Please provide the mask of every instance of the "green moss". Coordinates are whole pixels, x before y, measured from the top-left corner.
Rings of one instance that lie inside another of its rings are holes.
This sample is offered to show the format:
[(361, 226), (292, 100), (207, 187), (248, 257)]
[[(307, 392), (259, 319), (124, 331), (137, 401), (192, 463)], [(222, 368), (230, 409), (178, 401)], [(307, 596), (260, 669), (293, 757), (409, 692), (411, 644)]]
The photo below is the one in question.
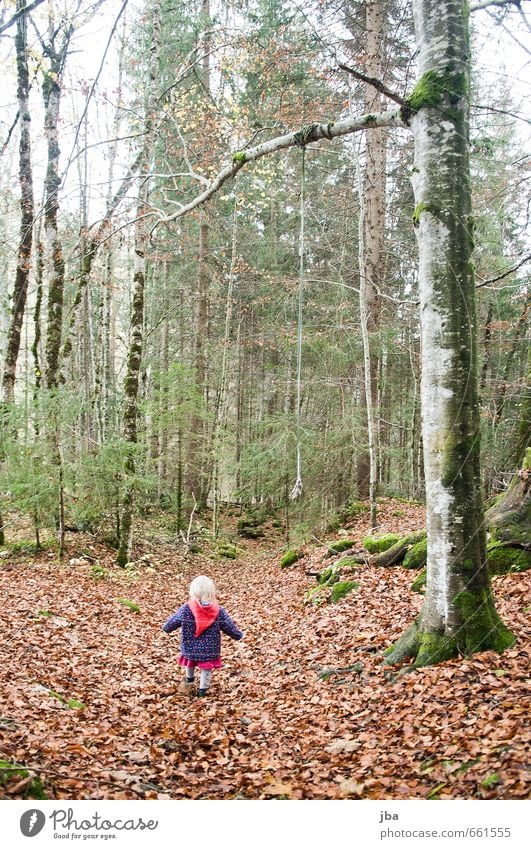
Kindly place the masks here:
[(283, 556), (280, 561), (280, 568), (286, 568), (292, 565), (299, 560), (299, 553), (294, 550), (288, 550)]
[(415, 227), (419, 225), (421, 213), (426, 210), (427, 206), (426, 202), (420, 202), (415, 208), (412, 217), (413, 223)]
[(414, 659), (413, 668), (434, 665), (455, 656), (457, 652), (456, 641), (441, 634), (420, 631), (417, 619), (398, 641), (387, 649), (384, 654), (385, 661), (392, 665), (408, 659)]
[(335, 565), (339, 572), (343, 569), (347, 569), (358, 568), (362, 565), (356, 557), (348, 556), (343, 556)]
[[(0, 760), (0, 787), (4, 787), (14, 779), (22, 780), (30, 777), (30, 771), (24, 766), (1, 759)], [(44, 800), (48, 798), (42, 781), (39, 776), (35, 776), (25, 787), (23, 791), (23, 798), (36, 799)]]
[(353, 548), (355, 544), (355, 540), (346, 539), (342, 539), (328, 544), (327, 545), (329, 552), (336, 553), (340, 553), (346, 550)]
[(496, 541), (490, 543), (487, 547), (487, 559), (490, 573), (493, 575), (502, 575), (517, 572), (523, 572), (531, 569), (531, 552), (526, 550), (504, 545)]
[(531, 500), (525, 509), (526, 515), (524, 515), (524, 511), (513, 511), (502, 516), (499, 527), (490, 526), (493, 541), (520, 543), (525, 546), (531, 543), (531, 534), (529, 528), (531, 525), (527, 525), (527, 520), (531, 518)]
[(403, 561), (403, 566), (407, 569), (416, 569), (425, 567), (427, 560), (427, 537), (419, 542), (411, 546), (408, 551), (407, 551)]
[(364, 125), (370, 127), (375, 126), (377, 120), (375, 115), (370, 114), (366, 116), (365, 116), (362, 122), (363, 124)]
[(129, 608), (131, 611), (136, 612), (140, 612), (140, 607), (134, 602), (124, 598), (120, 598), (122, 599), (118, 599), (118, 602), (123, 605)]
[(422, 571), (411, 585), (411, 590), (414, 592), (421, 593), (426, 584), (427, 576), (427, 570), (423, 569)]
[(412, 217), (414, 227), (418, 226), (420, 222), (420, 217), (423, 212), (428, 212), (436, 217), (440, 215), (440, 208), (434, 204), (424, 202), (420, 202), (415, 208)]
[(306, 591), (304, 598), (304, 604), (310, 604), (317, 606), (323, 605), (328, 599), (328, 595), (329, 591), (328, 587), (318, 584)]
[(223, 543), (218, 546), (217, 552), (218, 556), (223, 558), (230, 559), (237, 559), (237, 549), (235, 545), (228, 543)]
[(379, 537), (366, 536), (363, 540), (363, 547), (372, 554), (376, 553), (380, 553), (387, 550), (397, 543), (402, 538), (397, 534), (390, 533)]
[(319, 586), (330, 586), (339, 580), (339, 572), (338, 563), (323, 570), (317, 579)]
[(440, 634), (425, 632), (421, 634), (414, 664), (416, 668), (437, 664), (453, 657), (457, 654), (457, 647), (455, 639)]
[(232, 160), (234, 164), (238, 163), (243, 164), (246, 162), (246, 153), (243, 151), (238, 151), (233, 154)]
[(455, 73), (450, 67), (443, 74), (431, 69), (425, 72), (418, 81), (407, 101), (407, 108), (413, 112), (417, 112), (422, 108), (436, 107), (440, 105), (445, 95), (450, 95), (450, 103), (455, 103), (466, 94), (467, 84), (466, 75), (462, 73)]
[(457, 646), (460, 653), (466, 656), (476, 652), (492, 649), (500, 653), (514, 644), (515, 639), (512, 633), (505, 627), (495, 609), (489, 588), (474, 592), (464, 589), (454, 597), (454, 604), (459, 608), (463, 624), (457, 634)]
[(330, 599), (333, 604), (344, 598), (353, 590), (359, 588), (359, 583), (352, 581), (344, 581), (336, 583), (332, 587)]

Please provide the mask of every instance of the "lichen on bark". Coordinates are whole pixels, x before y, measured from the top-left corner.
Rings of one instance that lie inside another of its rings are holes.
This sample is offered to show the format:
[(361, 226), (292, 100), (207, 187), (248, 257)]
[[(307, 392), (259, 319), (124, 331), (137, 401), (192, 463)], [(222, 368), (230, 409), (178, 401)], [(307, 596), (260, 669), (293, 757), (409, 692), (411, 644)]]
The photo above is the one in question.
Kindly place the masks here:
[[(479, 443), (480, 424), (477, 385), (477, 369), (475, 288), (471, 257), (473, 245), (468, 137), (469, 69), (468, 19), (461, 0), (413, 0), (421, 77), (408, 103), (412, 111), (411, 124), (415, 141), (415, 167), (412, 176), (416, 207), (422, 342), (422, 426), (427, 506), (427, 584), (423, 608), (417, 620), (385, 655), (389, 664), (412, 658), (415, 667), (436, 663), (453, 656), (488, 649), (501, 650), (511, 644), (514, 639), (499, 617), (494, 605), (487, 562), (481, 486)], [(436, 198), (437, 214), (423, 214)]]

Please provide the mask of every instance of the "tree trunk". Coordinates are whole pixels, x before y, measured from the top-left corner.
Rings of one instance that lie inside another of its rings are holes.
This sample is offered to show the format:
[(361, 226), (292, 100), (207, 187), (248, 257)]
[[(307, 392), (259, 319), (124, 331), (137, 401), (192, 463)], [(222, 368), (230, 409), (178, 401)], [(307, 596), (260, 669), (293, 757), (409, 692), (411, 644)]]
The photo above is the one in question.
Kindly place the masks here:
[[(378, 396), (377, 378), (379, 356), (378, 339), (381, 317), (381, 291), (384, 278), (385, 196), (385, 168), (386, 154), (384, 133), (380, 128), (366, 134), (365, 154), (366, 158), (363, 180), (363, 190), (364, 202), (362, 235), (363, 241), (363, 268), (360, 278), (360, 303), (365, 316), (368, 350), (365, 379), (369, 384), (362, 396), (362, 409), (368, 418), (367, 432), (369, 447), (357, 457), (357, 479), (358, 497), (371, 499), (372, 526), (376, 528), (375, 491), (378, 474), (377, 468), (373, 468), (378, 462), (376, 447), (378, 442), (376, 416)], [(367, 61), (365, 70), (369, 77), (382, 79), (384, 18), (381, 0), (366, 0)], [(382, 104), (382, 97), (372, 86), (366, 85), (364, 108), (365, 113), (379, 112)]]
[(46, 367), (45, 377), (47, 389), (57, 387), (58, 378), (59, 356), (62, 332), (64, 282), (64, 262), (61, 242), (58, 230), (58, 196), (61, 180), (59, 173), (59, 139), (58, 126), (61, 92), (59, 76), (62, 69), (63, 55), (53, 53), (50, 69), (46, 72), (43, 87), (43, 95), (45, 110), (45, 131), (48, 149), (48, 160), (45, 185), (44, 225), (48, 257), (48, 272), (49, 280), (46, 347), (45, 351)]
[[(11, 319), (8, 331), (2, 383), (3, 401), (5, 405), (13, 405), (17, 363), (26, 302), (31, 258), (34, 211), (31, 154), (29, 99), (29, 77), (27, 55), (27, 18), (23, 15), (17, 19), (17, 29), (15, 41), (17, 69), (17, 96), (20, 126), (19, 157), (19, 178), (21, 215), (20, 236), (13, 294), (13, 302)], [(5, 539), (3, 518), (0, 514), (0, 545), (4, 545)], [(17, 0), (17, 13), (25, 6), (24, 0)], [(1, 412), (3, 417), (8, 407)], [(3, 453), (0, 447), (0, 461)]]
[(157, 2), (153, 9), (153, 29), (151, 43), (149, 81), (146, 102), (145, 132), (139, 169), (140, 179), (137, 203), (134, 241), (135, 261), (131, 310), (131, 331), (124, 391), (123, 435), (129, 449), (125, 463), (126, 485), (122, 503), (117, 564), (123, 567), (129, 561), (131, 555), (134, 501), (134, 487), (132, 479), (136, 471), (135, 450), (138, 439), (139, 387), (144, 336), (144, 299), (146, 275), (146, 252), (149, 240), (149, 226), (144, 217), (148, 211), (149, 177), (154, 148), (153, 120), (156, 108), (156, 91), (161, 30), (160, 7)]
[(531, 448), (527, 447), (520, 471), (514, 475), (506, 492), (498, 502), (486, 512), (486, 520), (494, 539), (509, 545), (517, 547), (531, 546)]
[[(207, 367), (206, 347), (208, 336), (208, 308), (209, 286), (208, 249), (209, 229), (206, 212), (202, 211), (200, 217), (197, 284), (197, 294), (194, 336), (194, 364), (195, 382), (200, 398), (206, 398)], [(195, 496), (199, 510), (206, 506), (209, 486), (208, 479), (206, 444), (208, 440), (207, 427), (201, 410), (192, 417), (189, 450), (188, 490)], [(210, 63), (211, 36), (209, 31), (210, 23), (210, 0), (201, 0), (201, 22), (204, 29), (203, 41), (202, 82), (206, 96), (210, 97), (211, 76)]]
[(468, 12), (462, 0), (414, 0), (414, 13), (421, 77), (410, 99), (415, 146), (414, 187), (416, 206), (414, 216), (419, 249), (419, 275), (422, 345), (422, 424), (426, 483), (428, 553), (426, 594), (420, 617), (385, 655), (391, 664), (413, 657), (415, 666), (430, 665), (456, 655), (491, 649), (501, 651), (514, 643), (514, 637), (502, 623), (495, 609), (486, 559), (481, 490), (479, 438), (480, 432), (477, 373), (475, 287), (471, 254), (473, 249), (468, 144), (469, 72)]
[[(25, 310), (31, 260), (34, 211), (31, 152), (29, 100), (29, 78), (27, 56), (27, 19), (22, 15), (17, 21), (16, 47), (17, 67), (17, 95), (20, 125), (19, 160), (19, 175), (21, 216), (20, 237), (13, 295), (13, 304), (11, 320), (8, 332), (3, 377), (3, 401), (8, 404), (13, 403), (17, 361), (20, 347), (20, 342)], [(24, 0), (17, 0), (17, 12), (25, 6)]]

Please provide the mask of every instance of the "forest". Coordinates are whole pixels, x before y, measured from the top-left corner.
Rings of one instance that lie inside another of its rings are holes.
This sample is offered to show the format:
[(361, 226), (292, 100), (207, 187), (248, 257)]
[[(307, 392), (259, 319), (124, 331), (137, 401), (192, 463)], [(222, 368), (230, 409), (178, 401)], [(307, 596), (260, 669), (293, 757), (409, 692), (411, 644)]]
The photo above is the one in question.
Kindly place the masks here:
[(525, 799), (529, 793), (526, 676), (529, 666), (529, 570), (531, 566), (531, 355), (529, 346), (531, 2), (525, 0), (35, 0), (5, 0), (0, 7), (0, 48), (5, 76), (0, 109), (0, 602), (4, 616), (0, 644), (0, 799)]

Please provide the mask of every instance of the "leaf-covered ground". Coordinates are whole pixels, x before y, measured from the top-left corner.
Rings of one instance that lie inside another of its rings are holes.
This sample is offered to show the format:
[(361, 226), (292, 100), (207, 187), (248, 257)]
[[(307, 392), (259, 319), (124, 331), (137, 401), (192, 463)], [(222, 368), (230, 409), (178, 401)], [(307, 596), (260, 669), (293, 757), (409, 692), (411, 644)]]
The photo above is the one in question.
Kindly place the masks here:
[[(38, 775), (49, 798), (73, 799), (182, 798), (404, 799), (411, 798), (523, 798), (529, 794), (526, 681), (529, 659), (526, 625), (529, 611), (529, 573), (493, 579), (499, 613), (517, 635), (517, 646), (500, 656), (491, 652), (398, 676), (381, 662), (381, 653), (412, 620), (423, 600), (409, 589), (415, 575), (400, 567), (383, 569), (368, 565), (358, 568), (359, 588), (334, 606), (303, 605), (304, 593), (315, 581), (304, 572), (322, 568), (324, 547), (307, 548), (308, 558), (281, 572), (277, 550), (265, 553), (266, 543), (247, 543), (247, 553), (234, 561), (196, 556), (186, 559), (169, 545), (144, 544), (145, 559), (135, 574), (114, 571), (112, 553), (92, 542), (92, 564), (76, 562), (76, 551), (88, 547), (75, 537), (69, 549), (75, 565), (59, 565), (52, 556), (2, 558), (0, 562), (0, 601), (3, 622), (0, 643), (0, 762), (23, 764), (30, 772), (0, 772), (0, 797), (22, 798)], [(186, 598), (190, 579), (205, 571), (217, 582), (220, 600), (246, 634), (239, 644), (224, 637), (222, 670), (215, 672), (209, 698), (192, 698), (180, 692), (179, 638), (162, 633), (161, 624)], [(385, 530), (407, 531), (423, 526), (420, 508), (389, 511)], [(367, 530), (366, 516), (355, 521), (349, 533), (359, 541)], [(93, 577), (94, 562), (109, 570), (101, 580)], [(137, 613), (118, 599), (138, 604)]]

